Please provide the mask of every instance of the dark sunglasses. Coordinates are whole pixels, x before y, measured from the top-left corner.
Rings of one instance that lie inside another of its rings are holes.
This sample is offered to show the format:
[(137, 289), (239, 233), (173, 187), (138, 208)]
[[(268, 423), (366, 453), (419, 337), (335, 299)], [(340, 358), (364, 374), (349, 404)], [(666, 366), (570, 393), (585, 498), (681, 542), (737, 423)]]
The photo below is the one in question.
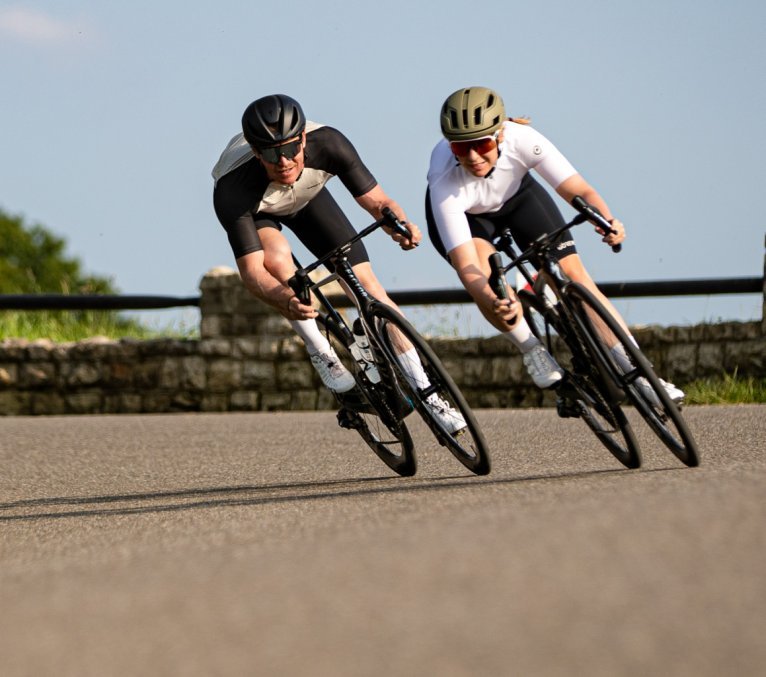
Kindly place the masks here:
[(267, 162), (273, 164), (278, 164), (281, 156), (289, 160), (294, 159), (296, 155), (300, 153), (302, 146), (302, 139), (298, 139), (281, 145), (263, 148), (258, 148), (257, 151), (261, 158)]
[(472, 150), (480, 155), (484, 155), (494, 150), (497, 146), (498, 132), (492, 136), (468, 141), (454, 141), (450, 143), (450, 147), (453, 154), (459, 157), (467, 157)]

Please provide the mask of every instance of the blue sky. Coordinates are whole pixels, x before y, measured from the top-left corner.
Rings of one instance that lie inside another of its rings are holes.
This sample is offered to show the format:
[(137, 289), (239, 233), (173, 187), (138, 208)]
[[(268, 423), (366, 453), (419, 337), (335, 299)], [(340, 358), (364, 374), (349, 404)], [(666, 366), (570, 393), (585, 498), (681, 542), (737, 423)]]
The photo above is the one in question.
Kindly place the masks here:
[[(0, 208), (46, 226), (68, 242), (68, 254), (79, 257), (88, 272), (112, 277), (122, 293), (194, 295), (206, 269), (235, 263), (212, 209), (210, 171), (225, 143), (237, 131), (242, 110), (252, 99), (279, 91), (300, 99), (310, 119), (336, 126), (349, 136), (386, 191), (424, 228), (423, 197), (429, 152), (439, 137), (438, 109), (445, 96), (462, 85), (481, 84), (500, 90), (511, 115), (526, 115), (598, 189), (629, 230), (623, 253), (614, 256), (585, 226), (577, 233), (578, 247), (595, 280), (609, 281), (761, 276), (766, 225), (760, 202), (766, 139), (763, 123), (766, 5), (757, 1), (656, 0), (634, 3), (601, 0), (521, 2), (487, 0), (483, 3), (340, 0), (286, 3), (145, 1), (122, 3), (71, 0), (64, 2), (0, 2), (0, 72), (3, 94), (0, 140)], [(716, 318), (749, 319), (761, 316), (759, 296), (620, 301), (618, 305), (630, 323), (686, 324)], [(404, 254), (380, 234), (368, 241), (374, 267), (388, 289), (457, 287), (458, 279), (428, 244)], [(445, 326), (457, 321), (459, 333), (482, 333), (481, 321), (454, 307), (434, 321)], [(354, 222), (365, 226), (369, 221), (336, 179), (328, 185)]]

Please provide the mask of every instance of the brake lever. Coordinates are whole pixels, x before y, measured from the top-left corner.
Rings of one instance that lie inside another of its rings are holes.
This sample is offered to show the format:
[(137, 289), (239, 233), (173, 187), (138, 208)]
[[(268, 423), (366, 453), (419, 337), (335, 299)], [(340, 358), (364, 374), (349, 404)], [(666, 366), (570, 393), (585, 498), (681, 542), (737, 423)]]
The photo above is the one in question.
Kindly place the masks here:
[(509, 295), (505, 283), (504, 285), (503, 274), (502, 256), (499, 252), (495, 252), (489, 256), (489, 262), (491, 271), (489, 279), (489, 283), (491, 288), (498, 298), (503, 299), (509, 299)]
[(311, 305), (310, 283), (311, 283), (307, 273), (303, 270), (297, 270), (295, 274), (288, 280), (288, 284), (302, 305)]

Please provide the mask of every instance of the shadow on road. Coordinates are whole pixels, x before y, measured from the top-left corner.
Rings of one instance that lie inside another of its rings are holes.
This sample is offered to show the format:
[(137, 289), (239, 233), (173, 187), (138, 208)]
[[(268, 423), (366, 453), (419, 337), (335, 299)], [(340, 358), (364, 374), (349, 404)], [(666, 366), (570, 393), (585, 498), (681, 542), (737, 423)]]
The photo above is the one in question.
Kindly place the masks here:
[[(82, 517), (105, 517), (227, 507), (250, 506), (386, 494), (443, 491), (479, 487), (487, 485), (504, 485), (545, 481), (567, 480), (625, 473), (636, 474), (623, 469), (603, 469), (590, 471), (505, 478), (478, 478), (472, 475), (431, 478), (417, 478), (381, 477), (299, 483), (198, 488), (169, 491), (97, 496), (37, 498), (0, 504), (0, 522), (58, 519)], [(640, 472), (662, 472), (676, 469), (666, 468)]]

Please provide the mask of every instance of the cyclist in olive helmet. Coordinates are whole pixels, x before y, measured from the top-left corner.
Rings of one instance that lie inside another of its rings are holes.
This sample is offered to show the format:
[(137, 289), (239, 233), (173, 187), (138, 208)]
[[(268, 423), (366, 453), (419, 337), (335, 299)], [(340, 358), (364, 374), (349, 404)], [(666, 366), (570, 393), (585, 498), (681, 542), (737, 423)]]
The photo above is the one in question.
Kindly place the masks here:
[[(381, 218), (383, 208), (389, 207), (401, 221), (408, 221), (402, 208), (386, 194), (362, 161), (351, 142), (335, 128), (307, 121), (299, 102), (283, 94), (260, 97), (247, 107), (242, 117), (242, 131), (231, 139), (213, 170), (215, 212), (228, 236), (243, 282), (251, 293), (280, 312), (306, 344), (312, 362), (325, 386), (336, 392), (349, 391), (355, 384), (354, 378), (345, 368), (315, 323), (317, 313), (312, 306), (302, 304), (287, 283), (295, 269), (289, 244), (281, 231), (283, 224), (291, 229), (302, 243), (318, 258), (351, 238), (356, 231), (324, 185), (334, 176), (338, 176), (357, 202), (377, 220)], [(376, 298), (396, 308), (373, 272), (364, 244), (357, 242), (350, 249), (349, 260), (362, 285)], [(408, 223), (409, 239), (384, 227), (404, 251), (415, 248), (423, 236), (415, 224)], [(460, 414), (451, 412), (444, 410), (445, 420), (454, 420)]]
[[(602, 238), (610, 246), (625, 240), (625, 229), (596, 190), (582, 177), (550, 141), (530, 126), (525, 118), (508, 118), (502, 98), (498, 93), (485, 87), (466, 87), (453, 92), (445, 101), (439, 114), (443, 138), (433, 149), (429, 168), (426, 213), (429, 236), (440, 254), (451, 264), (486, 319), (522, 351), (527, 368), (536, 384), (542, 388), (554, 386), (562, 377), (562, 370), (532, 333), (522, 315), (518, 300), (500, 300), (490, 288), (488, 256), (495, 251), (491, 239), (508, 226), (522, 250), (541, 234), (553, 231), (566, 223), (551, 196), (530, 174), (533, 169), (568, 203), (578, 194), (601, 212), (617, 231)], [(564, 272), (593, 291), (626, 330), (627, 326), (610, 302), (598, 289), (582, 263), (571, 233), (565, 233), (555, 253)], [(681, 400), (684, 393), (670, 384), (664, 384), (673, 399)], [(624, 366), (630, 368), (626, 355), (618, 355)]]

